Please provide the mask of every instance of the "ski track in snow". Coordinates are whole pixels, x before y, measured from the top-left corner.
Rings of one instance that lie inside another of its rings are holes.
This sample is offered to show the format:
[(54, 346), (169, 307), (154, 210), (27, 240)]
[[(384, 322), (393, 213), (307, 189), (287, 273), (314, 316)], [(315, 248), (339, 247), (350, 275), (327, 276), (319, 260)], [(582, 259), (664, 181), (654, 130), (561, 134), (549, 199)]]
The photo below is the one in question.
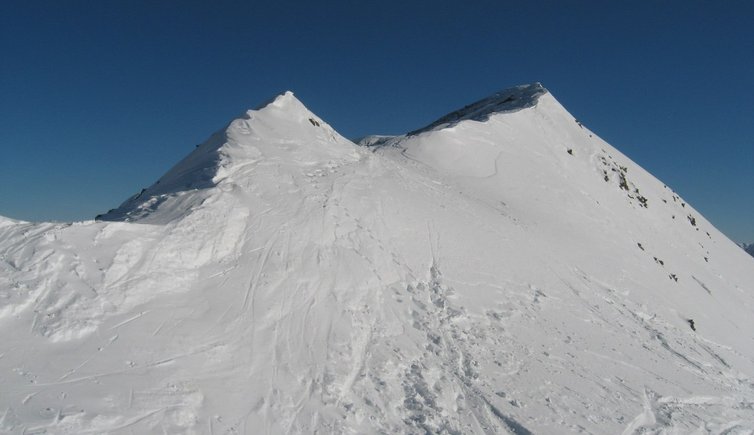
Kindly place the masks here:
[(666, 187), (581, 125), (541, 88), (519, 88), (469, 107), (406, 137), (382, 138), (363, 148), (345, 140), (288, 93), (240, 119), (199, 147), (158, 182), (100, 220), (70, 224), (0, 222), (0, 433), (249, 433), (514, 433), (754, 433), (754, 308), (752, 260)]

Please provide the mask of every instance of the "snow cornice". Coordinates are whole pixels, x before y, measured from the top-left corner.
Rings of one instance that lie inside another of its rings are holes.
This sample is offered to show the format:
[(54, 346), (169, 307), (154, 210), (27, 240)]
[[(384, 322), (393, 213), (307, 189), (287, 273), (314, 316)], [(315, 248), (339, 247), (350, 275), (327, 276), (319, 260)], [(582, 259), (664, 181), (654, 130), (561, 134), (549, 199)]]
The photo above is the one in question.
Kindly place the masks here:
[(540, 97), (549, 92), (538, 81), (534, 83), (516, 86), (498, 92), (446, 115), (425, 127), (409, 132), (408, 135), (415, 135), (427, 131), (454, 125), (462, 121), (469, 120), (484, 122), (488, 120), (492, 114), (519, 111), (536, 105)]

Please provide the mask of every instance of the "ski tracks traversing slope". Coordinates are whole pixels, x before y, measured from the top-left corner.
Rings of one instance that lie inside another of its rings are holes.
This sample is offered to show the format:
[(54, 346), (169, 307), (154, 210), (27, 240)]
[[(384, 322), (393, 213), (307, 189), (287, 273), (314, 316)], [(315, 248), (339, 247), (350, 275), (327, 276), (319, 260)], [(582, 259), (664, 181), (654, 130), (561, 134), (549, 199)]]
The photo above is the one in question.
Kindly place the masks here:
[[(385, 234), (384, 203), (362, 201), (363, 192), (375, 189), (373, 172), (368, 178), (362, 167), (375, 162), (331, 167), (331, 173), (319, 176), (308, 185), (296, 176), (271, 178), (285, 181), (282, 188), (302, 199), (278, 198), (262, 227), (257, 228), (259, 234), (274, 234), (268, 241), (256, 240), (255, 245), (264, 245), (252, 262), (251, 283), (245, 287), (254, 289), (241, 307), (254, 307), (247, 322), (230, 320), (231, 324), (254, 324), (254, 330), (232, 336), (246, 336), (253, 350), (250, 382), (269, 381), (259, 386), (258, 400), (248, 396), (246, 402), (253, 405), (230, 429), (241, 430), (245, 427), (264, 427), (266, 431), (306, 432), (315, 422), (334, 431), (344, 430), (345, 424), (361, 427), (366, 431), (423, 431), (422, 427), (406, 410), (426, 374), (416, 370), (424, 364), (432, 368), (432, 376), (444, 376), (443, 371), (452, 369), (454, 376), (432, 384), (451, 395), (456, 390), (474, 411), (460, 420), (455, 417), (458, 404), (436, 406), (437, 421), (425, 423), (439, 430), (467, 427), (508, 428), (521, 426), (482, 398), (468, 381), (473, 375), (469, 353), (452, 344), (439, 356), (424, 347), (430, 327), (448, 327), (446, 342), (462, 341), (443, 313), (425, 310), (443, 304), (440, 300), (421, 302), (431, 287), (437, 293), (440, 285), (430, 277), (426, 284), (416, 279), (428, 273), (416, 268), (416, 264), (429, 264), (430, 256), (408, 262)], [(407, 334), (403, 318), (408, 310), (415, 313), (416, 330)], [(326, 343), (327, 349), (312, 349), (310, 343)], [(469, 358), (459, 369), (456, 359)], [(288, 228), (297, 228), (293, 238)], [(296, 188), (284, 187), (291, 182)]]
[[(336, 402), (347, 423), (370, 431), (394, 431), (414, 433), (494, 430), (526, 433), (524, 426), (492, 404), (491, 393), (481, 393), (476, 383), (473, 353), (482, 351), (483, 340), (471, 350), (467, 341), (474, 341), (488, 329), (488, 324), (477, 324), (451, 306), (443, 291), (453, 292), (439, 282), (439, 270), (431, 264), (430, 249), (424, 252), (423, 258), (407, 260), (398, 247), (384, 245), (390, 238), (383, 233), (386, 209), (383, 203), (365, 204), (358, 200), (361, 189), (374, 189), (368, 183), (361, 185), (358, 177), (349, 177), (348, 194), (341, 193), (331, 200), (339, 220), (341, 239), (366, 262), (369, 269), (365, 272), (376, 277), (375, 288), (357, 292), (370, 296), (352, 309), (352, 331), (345, 353), (334, 343), (333, 367), (337, 367), (335, 361), (350, 361), (349, 370), (334, 370), (329, 377), (345, 379), (335, 391)], [(416, 177), (395, 177), (399, 167), (388, 165), (383, 169), (388, 176), (376, 180), (387, 183), (391, 180), (411, 181), (388, 189), (393, 200), (402, 189), (415, 189)], [(413, 315), (412, 328), (406, 329), (405, 315)], [(400, 206), (391, 205), (388, 213), (400, 212)], [(470, 331), (457, 326), (456, 322), (469, 325)], [(357, 213), (350, 213), (349, 207), (360, 207)], [(392, 277), (381, 276), (388, 270)], [(436, 348), (424, 347), (433, 342)]]
[[(250, 405), (226, 429), (240, 431), (249, 427), (262, 427), (269, 432), (305, 432), (318, 422), (325, 425), (338, 424), (338, 419), (328, 415), (338, 415), (340, 406), (348, 402), (351, 389), (361, 374), (376, 316), (369, 311), (377, 309), (382, 280), (391, 278), (375, 273), (375, 261), (385, 256), (371, 251), (377, 248), (368, 228), (342, 205), (344, 181), (352, 182), (355, 169), (347, 164), (331, 162), (323, 167), (309, 166), (303, 174), (276, 164), (259, 170), (271, 170), (270, 174), (256, 173), (253, 180), (279, 180), (278, 196), (249, 197), (247, 202), (269, 211), (254, 224), (245, 250), (251, 254), (240, 262), (250, 268), (243, 272), (234, 270), (228, 273), (248, 276), (238, 303), (239, 310), (229, 305), (223, 319), (228, 325), (227, 335), (240, 338), (236, 344), (249, 346), (251, 363), (246, 376), (256, 393), (242, 400)], [(315, 343), (325, 344), (326, 348), (313, 347)]]
[[(564, 353), (561, 349), (549, 350), (550, 355), (565, 354), (563, 368), (574, 376), (589, 382), (574, 385), (571, 394), (582, 397), (585, 416), (596, 405), (595, 398), (600, 396), (603, 401), (598, 406), (612, 410), (614, 418), (613, 422), (587, 419), (592, 423), (600, 423), (592, 431), (607, 427), (608, 423), (625, 428), (625, 433), (673, 431), (685, 433), (701, 429), (710, 433), (723, 433), (727, 427), (749, 427), (753, 424), (751, 403), (754, 396), (754, 385), (748, 377), (731, 369), (725, 358), (733, 357), (731, 349), (711, 342), (691, 330), (685, 331), (660, 318), (650, 306), (639, 306), (628, 296), (628, 292), (617, 290), (577, 269), (571, 281), (561, 277), (564, 286), (576, 296), (570, 299), (580, 304), (584, 308), (564, 307), (564, 312), (584, 312), (590, 315), (584, 320), (595, 327), (618, 336), (627, 333), (634, 337), (628, 350), (625, 342), (622, 349), (599, 340), (595, 334), (587, 334), (579, 330), (564, 331), (557, 328), (549, 333), (560, 338), (567, 332), (567, 342), (574, 347)], [(648, 413), (646, 395), (655, 397), (653, 411), (658, 414), (657, 420), (650, 422), (631, 415), (629, 409), (639, 409), (643, 415)], [(579, 406), (572, 403), (561, 403), (561, 412), (577, 410)], [(597, 385), (602, 392), (591, 392), (583, 387)], [(610, 377), (595, 377), (593, 372), (609, 373)], [(578, 322), (565, 321), (566, 324), (578, 326)], [(601, 360), (602, 367), (595, 366), (595, 362)], [(658, 394), (655, 390), (664, 391), (665, 396)], [(557, 406), (558, 401), (549, 401)], [(611, 415), (603, 410), (603, 415)]]
[[(675, 298), (675, 287), (665, 291), (667, 276), (626, 280), (620, 275), (610, 278), (614, 285), (597, 284), (595, 278), (583, 279), (584, 273), (572, 268), (555, 273), (547, 267), (571, 256), (575, 264), (586, 263), (601, 276), (610, 276), (611, 269), (606, 269), (594, 250), (582, 258), (578, 245), (598, 247), (602, 242), (588, 233), (575, 232), (573, 242), (553, 245), (577, 248), (555, 253), (548, 252), (558, 234), (538, 234), (529, 232), (523, 240), (530, 248), (518, 255), (522, 258), (537, 258), (528, 252), (541, 252), (542, 264), (530, 266), (510, 258), (521, 271), (471, 280), (460, 276), (484, 275), (473, 272), (478, 266), (473, 264), (464, 272), (450, 261), (452, 272), (448, 278), (469, 303), (473, 287), (495, 289), (501, 285), (507, 300), (502, 311), (514, 319), (508, 327), (515, 339), (496, 348), (515, 348), (520, 369), (516, 378), (506, 379), (483, 370), (492, 385), (509, 385), (508, 396), (516, 397), (514, 403), (525, 408), (522, 426), (546, 432), (565, 425), (574, 431), (622, 430), (633, 418), (633, 410), (642, 410), (644, 385), (653, 385), (670, 397), (717, 397), (718, 403), (733, 403), (730, 408), (699, 405), (696, 412), (710, 417), (709, 432), (740, 420), (742, 427), (750, 426), (751, 410), (748, 405), (752, 391), (746, 376), (728, 370), (724, 362), (737, 353), (730, 348), (714, 344), (703, 338), (707, 331), (696, 333), (690, 329), (679, 329), (679, 324), (689, 326), (683, 312), (674, 314), (682, 321), (658, 320), (674, 311), (671, 303), (660, 304), (661, 309), (670, 307), (670, 312), (654, 313), (650, 297)], [(618, 255), (629, 247), (631, 235), (616, 234), (602, 250), (608, 255)], [(443, 189), (442, 185), (471, 185), (449, 179), (424, 192), (438, 195), (437, 202), (446, 203), (456, 194), (452, 189)], [(667, 420), (664, 428), (680, 430), (694, 425), (683, 410), (676, 410), (676, 418)], [(501, 249), (508, 254), (524, 248), (514, 228), (507, 228), (506, 237), (515, 248), (509, 246)], [(525, 299), (514, 299), (528, 286), (533, 287), (535, 296), (529, 305)], [(539, 278), (530, 283), (502, 280), (501, 275), (509, 277), (520, 275)], [(481, 202), (474, 206), (467, 202), (463, 212), (478, 212), (491, 202)], [(632, 337), (620, 346), (611, 345), (608, 335), (625, 338), (628, 333)], [(751, 367), (751, 361), (739, 353), (736, 367)], [(471, 222), (484, 229), (483, 214), (477, 214)], [(458, 197), (474, 196), (475, 192), (465, 187)], [(629, 352), (624, 345), (647, 343)], [(527, 343), (538, 343), (542, 350), (527, 349)], [(541, 379), (551, 380), (539, 388), (531, 388)], [(490, 317), (504, 320), (505, 316), (492, 311)], [(677, 310), (685, 310), (688, 302), (676, 305)], [(696, 345), (682, 337), (697, 337)], [(641, 318), (652, 319), (653, 326), (648, 326)], [(493, 303), (496, 299), (486, 296), (485, 303)], [(496, 258), (504, 258), (505, 254), (495, 253)], [(484, 366), (485, 356), (477, 358)], [(461, 227), (449, 225), (456, 232)], [(405, 164), (415, 166), (417, 162), (411, 161)]]

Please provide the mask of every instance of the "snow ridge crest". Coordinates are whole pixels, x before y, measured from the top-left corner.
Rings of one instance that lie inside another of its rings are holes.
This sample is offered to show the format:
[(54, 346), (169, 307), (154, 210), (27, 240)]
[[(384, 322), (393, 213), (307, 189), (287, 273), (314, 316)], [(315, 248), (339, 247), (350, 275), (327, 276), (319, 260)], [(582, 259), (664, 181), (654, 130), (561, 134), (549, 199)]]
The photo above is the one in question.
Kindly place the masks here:
[(500, 113), (513, 112), (535, 106), (541, 96), (550, 92), (538, 81), (530, 84), (520, 85), (497, 92), (489, 96), (446, 115), (425, 127), (408, 133), (409, 137), (423, 132), (453, 126), (462, 121), (469, 120), (484, 122), (488, 120), (493, 114)]

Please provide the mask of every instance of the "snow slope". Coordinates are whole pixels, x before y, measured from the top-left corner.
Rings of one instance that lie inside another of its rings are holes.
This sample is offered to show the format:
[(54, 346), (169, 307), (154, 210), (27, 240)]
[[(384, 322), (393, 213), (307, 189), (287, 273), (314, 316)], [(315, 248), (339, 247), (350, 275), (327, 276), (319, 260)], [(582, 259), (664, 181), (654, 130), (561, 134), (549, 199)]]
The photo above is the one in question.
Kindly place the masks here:
[(361, 146), (347, 141), (288, 93), (230, 123), (145, 190), (94, 221), (69, 224), (27, 223), (0, 219), (0, 432), (17, 433), (629, 433), (752, 433), (754, 425), (754, 260), (663, 184), (577, 122), (540, 84), (500, 92), (402, 137), (368, 137)]

